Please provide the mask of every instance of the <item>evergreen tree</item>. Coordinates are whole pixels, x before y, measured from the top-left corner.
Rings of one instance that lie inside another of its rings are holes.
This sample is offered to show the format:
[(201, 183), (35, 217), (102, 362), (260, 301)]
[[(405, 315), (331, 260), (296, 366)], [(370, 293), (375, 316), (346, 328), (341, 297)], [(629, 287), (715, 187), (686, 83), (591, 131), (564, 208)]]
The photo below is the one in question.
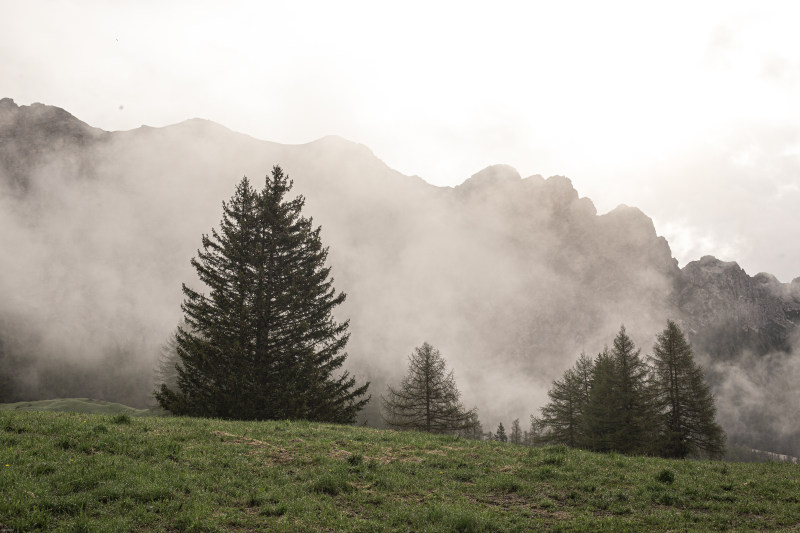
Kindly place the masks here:
[(614, 340), (611, 353), (616, 370), (616, 392), (614, 404), (618, 411), (618, 422), (614, 445), (614, 449), (626, 453), (643, 453), (651, 451), (655, 427), (655, 412), (649, 388), (649, 369), (632, 340), (627, 334), (623, 324)]
[(594, 360), (589, 398), (582, 423), (586, 441), (585, 446), (591, 450), (600, 451), (608, 451), (616, 449), (616, 443), (619, 438), (617, 433), (620, 422), (620, 412), (617, 391), (617, 369), (613, 358), (606, 347)]
[(537, 421), (545, 427), (544, 442), (565, 444), (572, 447), (583, 446), (586, 440), (586, 426), (585, 419), (592, 382), (594, 362), (582, 353), (575, 366), (565, 372), (561, 380), (554, 381), (552, 388), (547, 392), (551, 401), (541, 409), (542, 417)]
[(313, 228), (312, 221), (300, 215), (305, 198), (286, 199), (293, 184), (276, 165), (261, 192), (253, 189), (246, 177), (240, 182), (230, 203), (223, 202), (223, 216), (219, 229), (202, 236), (202, 248), (192, 263), (200, 279), (209, 289), (208, 296), (183, 285), (185, 327), (179, 327), (175, 340), (180, 363), (176, 365), (178, 390), (163, 384), (155, 396), (162, 407), (177, 414), (237, 419), (271, 419), (298, 418), (335, 422), (351, 422), (369, 399), (364, 397), (368, 384), (356, 386), (355, 379), (340, 370), (346, 358), (343, 351), (348, 340), (348, 321), (336, 323), (331, 311), (345, 300), (345, 295), (334, 291), (329, 267), (325, 266), (328, 250), (322, 246), (319, 227)]
[(518, 418), (512, 421), (511, 432), (509, 437), (510, 443), (519, 445), (522, 444), (523, 436), (519, 420)]
[(605, 350), (595, 359), (588, 400), (583, 425), (586, 442), (585, 446), (596, 451), (608, 451), (613, 450), (625, 453), (646, 453), (652, 451), (652, 446), (655, 428), (655, 412), (649, 385), (649, 369), (640, 356), (640, 352), (622, 326), (614, 341), (611, 351)]
[(409, 369), (398, 390), (389, 386), (387, 396), (383, 397), (384, 419), (389, 427), (439, 433), (451, 433), (476, 427), (477, 409), (465, 410), (460, 401), (460, 393), (457, 389), (452, 371), (446, 372), (446, 363), (439, 351), (426, 342), (409, 357)]
[[(176, 367), (181, 364), (181, 360), (177, 350), (177, 339), (178, 329), (176, 329), (167, 339), (160, 349), (158, 364), (156, 371), (156, 387), (159, 388), (162, 384), (168, 386), (166, 387), (175, 391), (178, 387), (178, 373)], [(187, 327), (184, 321), (183, 327)]]
[(669, 320), (665, 330), (658, 335), (651, 360), (654, 368), (654, 387), (657, 404), (661, 414), (662, 425), (659, 446), (659, 454), (668, 457), (684, 458), (688, 455), (702, 451), (713, 457), (723, 457), (725, 449), (724, 445), (725, 437), (723, 430), (715, 421), (716, 409), (709, 387), (704, 377), (702, 369), (694, 361), (692, 350), (683, 333), (675, 323)]
[(594, 372), (594, 361), (584, 353), (582, 352), (574, 368), (575, 377), (574, 375), (576, 389), (582, 410), (581, 411), (581, 419), (585, 414), (584, 412), (589, 399)]
[(500, 422), (496, 431), (495, 436), (495, 440), (502, 442), (507, 442), (508, 438), (506, 434), (505, 429), (502, 423), (503, 422)]
[(554, 381), (548, 393), (550, 400), (541, 410), (540, 422), (545, 427), (544, 442), (565, 444), (572, 447), (577, 446), (582, 428), (581, 416), (584, 409), (578, 381), (574, 369), (569, 369), (564, 372), (562, 379)]

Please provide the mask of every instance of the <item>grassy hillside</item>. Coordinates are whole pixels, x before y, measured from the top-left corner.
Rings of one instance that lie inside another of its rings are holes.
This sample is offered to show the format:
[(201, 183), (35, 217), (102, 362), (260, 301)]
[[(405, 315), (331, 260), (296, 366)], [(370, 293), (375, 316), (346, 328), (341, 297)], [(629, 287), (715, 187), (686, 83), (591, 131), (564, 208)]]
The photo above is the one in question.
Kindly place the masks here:
[(800, 466), (780, 463), (750, 464), (666, 460), (595, 454), (560, 447), (534, 448), (363, 428), (298, 422), (243, 423), (212, 420), (1, 410), (0, 415), (0, 531), (470, 531), (529, 531), (533, 530), (594, 531), (669, 530), (783, 530), (800, 528)]
[(122, 404), (85, 398), (69, 398), (61, 399), (45, 400), (0, 404), (0, 410), (27, 411), (48, 411), (111, 415), (116, 414), (128, 414), (132, 416), (142, 416), (151, 414), (150, 410), (133, 408)]

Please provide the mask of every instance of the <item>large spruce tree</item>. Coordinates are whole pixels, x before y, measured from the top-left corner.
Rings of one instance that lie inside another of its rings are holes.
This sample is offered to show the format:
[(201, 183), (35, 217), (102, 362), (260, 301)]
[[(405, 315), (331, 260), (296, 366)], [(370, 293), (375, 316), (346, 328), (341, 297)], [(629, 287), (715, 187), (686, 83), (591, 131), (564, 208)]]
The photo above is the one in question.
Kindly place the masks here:
[(612, 350), (606, 350), (595, 358), (588, 400), (583, 420), (585, 446), (596, 451), (617, 451), (625, 453), (652, 453), (657, 424), (656, 411), (649, 380), (650, 370), (623, 325), (614, 340)]
[(476, 409), (465, 410), (460, 401), (460, 393), (457, 389), (452, 371), (446, 372), (446, 363), (439, 351), (426, 342), (409, 357), (409, 368), (398, 389), (389, 386), (387, 394), (383, 399), (384, 419), (389, 427), (439, 433), (455, 433), (473, 428), (478, 424)]
[(616, 369), (616, 391), (614, 402), (617, 412), (617, 431), (613, 448), (618, 451), (629, 453), (647, 453), (651, 451), (655, 427), (655, 411), (649, 387), (649, 368), (640, 354), (641, 350), (636, 347), (623, 325), (614, 340), (611, 353)]
[(692, 350), (683, 333), (671, 319), (663, 332), (658, 335), (651, 359), (654, 375), (654, 388), (657, 404), (661, 414), (662, 425), (658, 452), (661, 456), (682, 458), (702, 451), (712, 457), (723, 457), (725, 448), (724, 443), (725, 439), (724, 430), (715, 422), (716, 408), (709, 386), (705, 380), (702, 369), (695, 363)]
[(345, 295), (334, 290), (329, 267), (325, 266), (328, 251), (321, 243), (319, 227), (314, 228), (311, 220), (300, 215), (305, 202), (302, 196), (286, 199), (293, 184), (277, 165), (266, 180), (263, 190), (257, 192), (246, 177), (239, 183), (230, 202), (223, 202), (223, 214), (219, 229), (202, 236), (202, 248), (192, 263), (200, 279), (208, 287), (208, 295), (183, 285), (185, 299), (182, 306), (185, 324), (179, 327), (175, 338), (180, 364), (176, 364), (177, 390), (163, 384), (155, 394), (160, 405), (173, 413), (234, 419), (305, 419), (336, 422), (351, 422), (369, 399), (364, 397), (368, 384), (357, 386), (353, 377), (341, 369), (347, 355), (343, 351), (348, 340), (348, 321), (338, 323), (332, 316), (333, 309), (344, 301)]

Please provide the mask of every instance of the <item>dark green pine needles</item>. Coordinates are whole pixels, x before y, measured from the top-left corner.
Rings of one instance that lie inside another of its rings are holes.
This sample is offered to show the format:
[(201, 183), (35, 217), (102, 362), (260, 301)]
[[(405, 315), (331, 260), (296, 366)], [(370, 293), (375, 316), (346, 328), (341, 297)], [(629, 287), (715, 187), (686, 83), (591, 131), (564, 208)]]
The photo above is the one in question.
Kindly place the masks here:
[(683, 333), (674, 322), (669, 320), (665, 330), (658, 335), (651, 359), (654, 371), (654, 391), (658, 408), (661, 415), (660, 456), (681, 458), (703, 451), (711, 457), (723, 457), (725, 448), (725, 433), (716, 421), (716, 409), (714, 400), (702, 369), (694, 360), (692, 350)]
[(155, 395), (161, 406), (176, 414), (234, 419), (304, 419), (333, 422), (351, 422), (368, 400), (365, 396), (368, 384), (357, 386), (353, 377), (341, 369), (347, 355), (343, 351), (349, 338), (348, 321), (337, 323), (332, 316), (333, 309), (344, 301), (346, 294), (334, 291), (329, 267), (325, 266), (327, 250), (321, 243), (319, 227), (314, 228), (311, 220), (300, 215), (305, 202), (302, 196), (286, 200), (293, 184), (277, 165), (260, 192), (253, 189), (246, 176), (238, 185), (229, 203), (223, 202), (223, 214), (219, 229), (202, 236), (202, 249), (192, 261), (200, 279), (209, 289), (208, 295), (183, 286), (185, 298), (182, 306), (185, 322), (176, 332), (177, 390), (163, 384)]
[(595, 451), (616, 451), (633, 454), (649, 454), (680, 458), (705, 455), (715, 458), (724, 455), (725, 434), (715, 419), (717, 409), (702, 370), (694, 361), (692, 350), (685, 337), (674, 322), (668, 321), (666, 329), (659, 335), (648, 363), (644, 360), (623, 326), (614, 340), (613, 350), (606, 349), (593, 360), (582, 354), (574, 368), (566, 370), (561, 380), (556, 380), (548, 393), (550, 400), (541, 410), (541, 417), (533, 421), (543, 431), (539, 437), (543, 442), (585, 448)]

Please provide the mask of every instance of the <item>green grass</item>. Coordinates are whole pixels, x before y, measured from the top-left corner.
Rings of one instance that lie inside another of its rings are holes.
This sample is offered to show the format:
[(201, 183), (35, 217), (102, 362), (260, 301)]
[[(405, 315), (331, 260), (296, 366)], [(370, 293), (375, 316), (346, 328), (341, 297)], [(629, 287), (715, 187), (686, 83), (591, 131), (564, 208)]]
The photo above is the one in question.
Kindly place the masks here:
[(25, 411), (47, 411), (81, 413), (92, 414), (127, 414), (131, 416), (144, 416), (154, 414), (158, 414), (156, 410), (142, 409), (138, 409), (121, 404), (99, 400), (83, 398), (70, 398), (68, 399), (60, 399), (0, 404), (0, 410)]
[(584, 452), (563, 447), (533, 448), (420, 434), (301, 422), (230, 422), (202, 419), (149, 417), (2, 410), (0, 414), (0, 531), (188, 531), (193, 532), (246, 531), (584, 531), (787, 530), (800, 528), (800, 466), (781, 463), (727, 463), (704, 461), (680, 461)]

